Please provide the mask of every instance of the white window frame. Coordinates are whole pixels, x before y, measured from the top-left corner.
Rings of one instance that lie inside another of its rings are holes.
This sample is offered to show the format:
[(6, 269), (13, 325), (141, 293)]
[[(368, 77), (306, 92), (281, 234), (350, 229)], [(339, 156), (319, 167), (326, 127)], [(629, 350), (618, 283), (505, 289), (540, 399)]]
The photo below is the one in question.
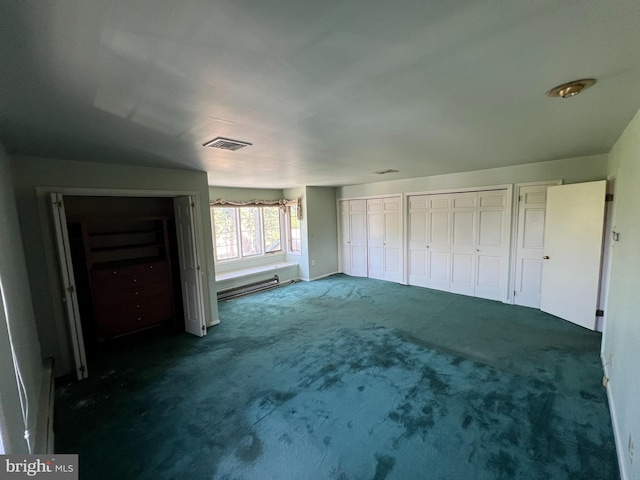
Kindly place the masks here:
[[(298, 250), (293, 250), (292, 245), (293, 236), (292, 235), (292, 231), (291, 216), (292, 206), (288, 206), (286, 213), (286, 230), (287, 238), (286, 237), (287, 244), (287, 253), (295, 255), (302, 255), (302, 226), (300, 221), (298, 219), (300, 236), (299, 240), (300, 244)], [(297, 204), (296, 209), (300, 208)], [(299, 215), (297, 211), (296, 210), (296, 214)]]
[[(286, 251), (283, 247), (283, 241), (286, 242), (287, 238), (285, 224), (285, 217), (282, 211), (278, 206), (268, 205), (248, 205), (244, 206), (224, 205), (211, 205), (211, 223), (213, 239), (214, 260), (216, 264), (228, 264), (244, 262), (248, 260), (286, 253)], [(236, 226), (236, 237), (238, 253), (237, 257), (226, 259), (218, 259), (216, 243), (216, 234), (214, 210), (216, 208), (234, 209), (235, 213)], [(258, 230), (260, 249), (260, 253), (251, 255), (243, 255), (241, 237), (241, 227), (240, 208), (259, 208), (259, 221)], [(264, 215), (263, 217), (264, 208), (278, 208), (280, 224), (280, 250), (269, 252), (265, 252), (264, 222)]]

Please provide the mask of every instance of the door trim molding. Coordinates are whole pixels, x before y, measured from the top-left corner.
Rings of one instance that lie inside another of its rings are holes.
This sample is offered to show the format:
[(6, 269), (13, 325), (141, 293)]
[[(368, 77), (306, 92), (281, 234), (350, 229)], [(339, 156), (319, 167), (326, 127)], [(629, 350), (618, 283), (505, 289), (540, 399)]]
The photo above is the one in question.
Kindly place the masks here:
[[(193, 196), (198, 206), (201, 196), (198, 191), (172, 190), (120, 189), (109, 188), (36, 186), (35, 193), (44, 248), (44, 254), (47, 272), (47, 279), (51, 290), (46, 293), (50, 295), (53, 308), (52, 313), (57, 339), (58, 353), (61, 366), (60, 371), (72, 371), (76, 368), (73, 355), (72, 344), (75, 339), (68, 335), (64, 312), (64, 306), (59, 293), (62, 289), (54, 236), (52, 230), (52, 220), (48, 210), (49, 209), (48, 198), (51, 193), (59, 193), (65, 196), (102, 196), (125, 197), (163, 197), (172, 198), (182, 196)], [(204, 241), (201, 208), (195, 208), (196, 220), (196, 242), (198, 250), (204, 252)], [(211, 307), (207, 301), (209, 294), (208, 287), (203, 280), (203, 306), (205, 313), (205, 321), (208, 326), (214, 325), (211, 314)], [(203, 265), (203, 277), (208, 275), (206, 265)]]

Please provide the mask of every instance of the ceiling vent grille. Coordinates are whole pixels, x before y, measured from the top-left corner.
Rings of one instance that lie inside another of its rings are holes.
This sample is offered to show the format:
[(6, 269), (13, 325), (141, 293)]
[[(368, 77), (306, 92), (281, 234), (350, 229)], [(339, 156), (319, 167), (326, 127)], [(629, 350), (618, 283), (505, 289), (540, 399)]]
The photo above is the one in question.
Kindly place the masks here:
[(202, 145), (208, 147), (220, 149), (224, 150), (235, 151), (248, 146), (253, 145), (250, 143), (231, 139), (222, 137), (217, 137), (212, 140)]

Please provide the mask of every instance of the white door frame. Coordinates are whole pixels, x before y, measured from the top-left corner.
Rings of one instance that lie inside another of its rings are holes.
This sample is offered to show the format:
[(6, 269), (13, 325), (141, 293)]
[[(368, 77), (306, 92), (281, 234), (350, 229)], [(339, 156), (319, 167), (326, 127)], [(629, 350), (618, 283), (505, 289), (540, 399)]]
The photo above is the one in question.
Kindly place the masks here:
[(555, 180), (551, 181), (544, 181), (517, 183), (515, 185), (514, 193), (512, 201), (512, 224), (510, 239), (510, 253), (508, 289), (507, 299), (506, 303), (515, 304), (515, 298), (514, 293), (516, 289), (516, 274), (517, 252), (517, 241), (519, 233), (518, 229), (519, 221), (519, 199), (522, 187), (539, 186), (551, 186), (562, 185), (562, 180)]
[[(68, 332), (66, 324), (63, 301), (59, 293), (62, 288), (56, 250), (49, 209), (49, 198), (51, 193), (59, 193), (65, 196), (140, 197), (162, 197), (173, 198), (183, 196), (193, 196), (198, 206), (201, 199), (198, 191), (171, 190), (117, 189), (107, 188), (62, 187), (47, 186), (35, 188), (43, 237), (44, 251), (47, 267), (49, 284), (51, 288), (50, 294), (52, 299), (53, 315), (61, 359), (69, 361), (66, 366), (63, 361), (62, 370), (76, 368), (71, 350), (73, 342), (85, 341), (73, 336), (78, 332)], [(201, 210), (196, 207), (196, 246), (200, 252), (204, 252), (204, 238), (203, 234)], [(206, 290), (202, 299), (206, 325), (210, 326), (219, 322), (218, 320), (212, 321), (210, 308), (206, 308)], [(203, 277), (207, 277), (206, 266), (203, 266)]]

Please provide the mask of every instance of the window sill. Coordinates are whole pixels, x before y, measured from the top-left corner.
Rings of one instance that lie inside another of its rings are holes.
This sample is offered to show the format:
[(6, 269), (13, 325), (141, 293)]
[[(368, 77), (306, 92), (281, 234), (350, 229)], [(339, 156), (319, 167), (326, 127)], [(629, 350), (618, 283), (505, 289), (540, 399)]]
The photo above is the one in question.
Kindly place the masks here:
[(280, 269), (298, 267), (298, 263), (292, 262), (280, 262), (276, 263), (273, 263), (235, 270), (222, 273), (217, 273), (215, 278), (217, 283), (229, 280), (238, 279), (264, 273), (272, 273), (276, 274)]

